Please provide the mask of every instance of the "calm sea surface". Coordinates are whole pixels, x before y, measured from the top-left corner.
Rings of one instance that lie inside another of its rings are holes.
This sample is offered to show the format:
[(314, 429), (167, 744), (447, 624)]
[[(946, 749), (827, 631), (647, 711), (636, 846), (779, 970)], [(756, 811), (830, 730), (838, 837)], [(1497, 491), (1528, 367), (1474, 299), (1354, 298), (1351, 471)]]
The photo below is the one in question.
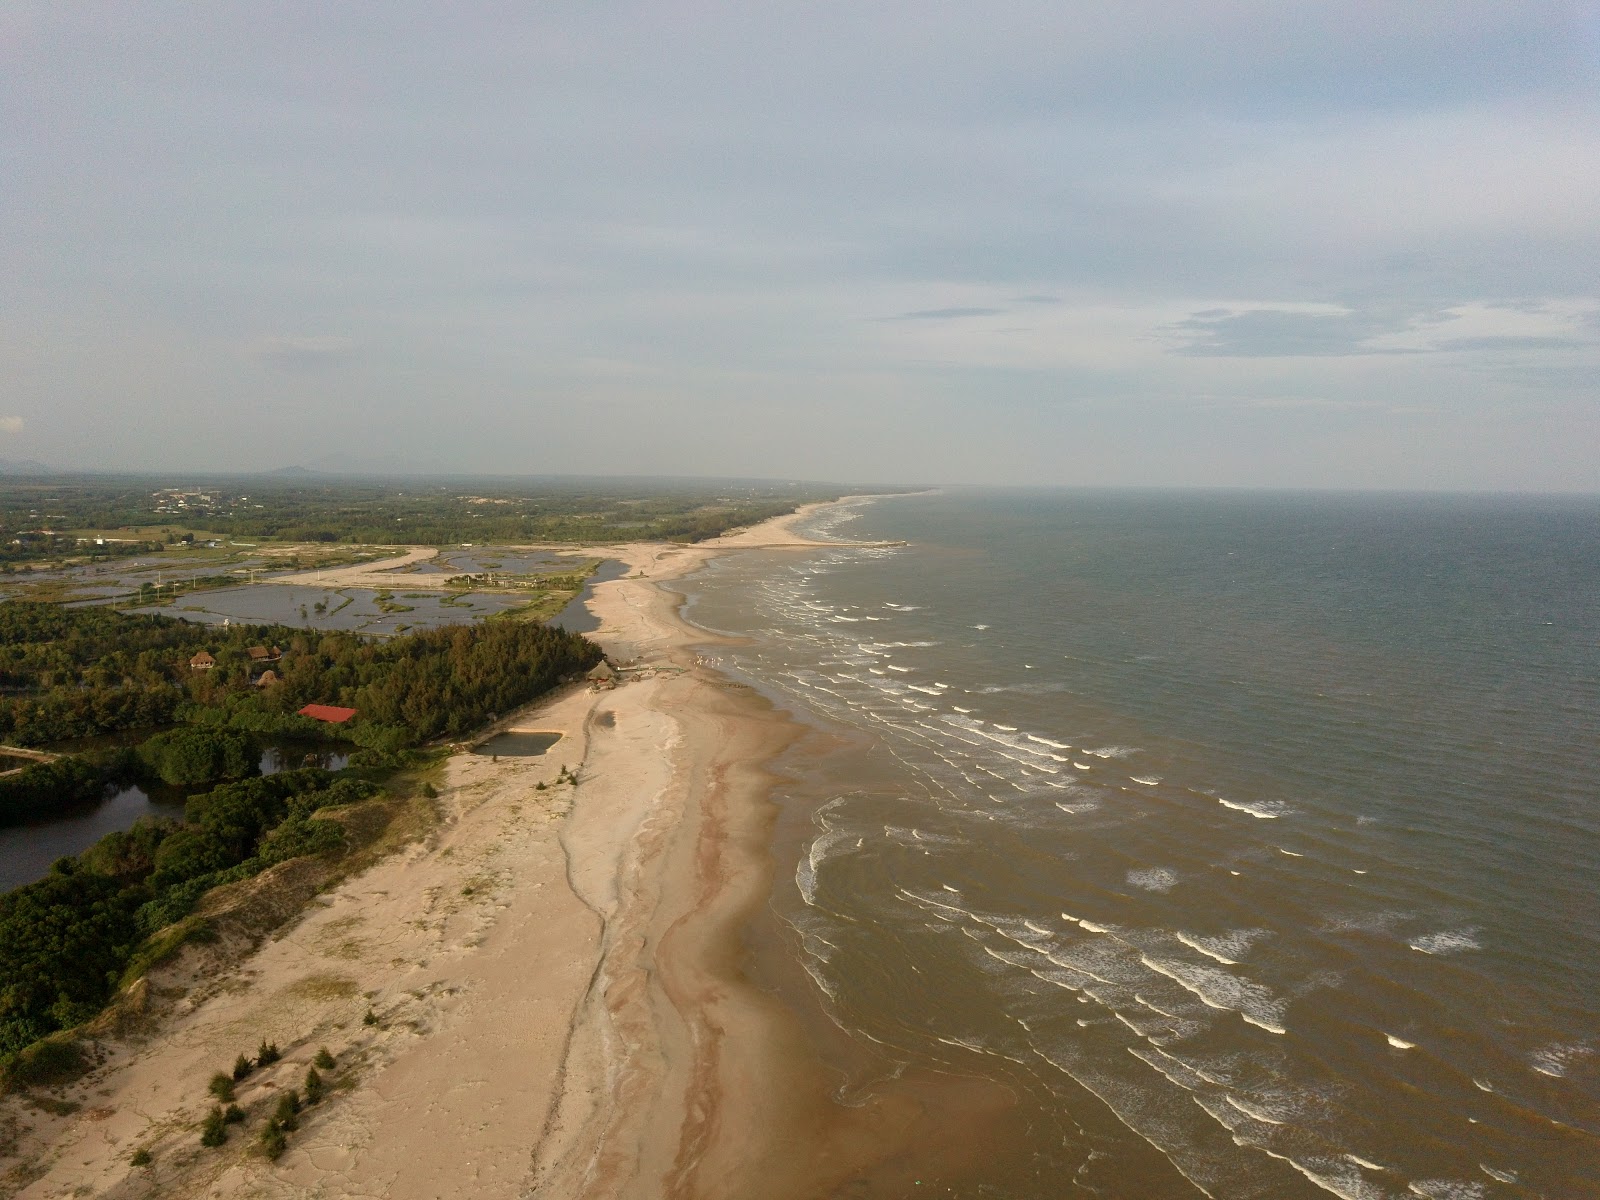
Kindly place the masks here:
[(1567, 1198), (1600, 1193), (1600, 500), (1305, 495), (954, 492), (870, 502), (825, 517), (818, 530), (841, 538), (909, 540), (909, 547), (726, 556), (691, 581), (690, 619), (753, 639), (720, 660), (829, 732), (835, 753), (789, 762), (772, 922), (804, 962), (816, 1003), (883, 1062), (991, 1077), (1019, 1097), (983, 1168), (948, 1185), (959, 1196)]

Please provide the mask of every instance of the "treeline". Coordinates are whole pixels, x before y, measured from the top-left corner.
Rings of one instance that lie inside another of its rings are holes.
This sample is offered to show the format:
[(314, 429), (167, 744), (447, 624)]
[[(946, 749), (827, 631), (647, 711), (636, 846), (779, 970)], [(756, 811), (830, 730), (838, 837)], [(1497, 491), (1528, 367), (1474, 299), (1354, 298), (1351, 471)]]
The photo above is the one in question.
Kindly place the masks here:
[(13, 528), (0, 524), (0, 573), (9, 573), (19, 564), (87, 555), (90, 562), (106, 561), (113, 558), (160, 552), (166, 548), (165, 543), (158, 540), (109, 542), (100, 544), (81, 541), (77, 538)]
[(398, 542), (433, 544), (551, 541), (596, 542), (621, 538), (696, 541), (791, 510), (800, 503), (837, 498), (841, 489), (816, 484), (653, 480), (462, 480), (451, 482), (352, 480), (309, 481), (254, 479), (215, 484), (216, 501), (204, 510), (177, 514), (156, 511), (155, 491), (174, 480), (59, 480), (48, 485), (0, 483), (0, 525), (23, 527), (48, 509), (57, 528), (167, 527), (175, 538), (189, 523), (225, 536), (288, 541), (394, 544)]
[(336, 851), (345, 844), (339, 823), (312, 818), (318, 810), (362, 800), (378, 792), (376, 786), (314, 769), (304, 769), (225, 785), (188, 801), (184, 821), (143, 820), (128, 831), (111, 833), (78, 857), (60, 860), (46, 878), (0, 896), (0, 1065), (42, 1037), (93, 1018), (111, 997), (146, 938), (190, 913), (201, 896), (212, 887), (243, 879), (290, 857)]
[(189, 669), (189, 659), (199, 650), (209, 650), (218, 661), (218, 669), (231, 681), (248, 683), (249, 646), (280, 644), (300, 632), (287, 626), (204, 626), (159, 616), (125, 614), (105, 607), (67, 608), (46, 602), (0, 603), (0, 686), (14, 694), (0, 695), (0, 740), (29, 746), (129, 729), (152, 728), (174, 723), (183, 704), (215, 691), (217, 686)]

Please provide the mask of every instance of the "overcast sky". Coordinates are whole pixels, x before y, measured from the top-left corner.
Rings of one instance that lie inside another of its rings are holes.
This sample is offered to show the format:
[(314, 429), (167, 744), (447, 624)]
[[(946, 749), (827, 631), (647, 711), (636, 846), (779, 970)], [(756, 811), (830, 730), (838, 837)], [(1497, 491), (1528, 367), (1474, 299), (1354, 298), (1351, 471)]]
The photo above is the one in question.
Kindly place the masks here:
[(0, 7), (0, 456), (64, 468), (259, 469), (292, 464), (447, 471), (702, 474), (878, 481), (1600, 489), (1600, 6), (1593, 4), (1162, 0), (947, 3), (183, 3), (6, 0)]

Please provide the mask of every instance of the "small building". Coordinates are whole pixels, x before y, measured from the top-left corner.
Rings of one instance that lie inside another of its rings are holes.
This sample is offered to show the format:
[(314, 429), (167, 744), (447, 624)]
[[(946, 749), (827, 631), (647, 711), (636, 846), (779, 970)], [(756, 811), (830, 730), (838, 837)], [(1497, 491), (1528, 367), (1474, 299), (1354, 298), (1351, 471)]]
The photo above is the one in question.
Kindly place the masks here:
[(609, 662), (603, 660), (586, 673), (586, 679), (600, 687), (605, 688), (615, 687), (617, 674)]
[(207, 651), (201, 650), (192, 657), (189, 662), (190, 668), (197, 671), (213, 669), (216, 665), (216, 659)]
[(282, 651), (276, 645), (270, 649), (263, 646), (253, 646), (248, 648), (247, 653), (253, 663), (280, 661), (282, 657)]
[(261, 688), (267, 688), (282, 681), (275, 671), (270, 668), (253, 681), (254, 686)]
[(328, 723), (335, 724), (343, 724), (357, 715), (357, 709), (312, 703), (306, 705), (298, 710), (298, 714)]

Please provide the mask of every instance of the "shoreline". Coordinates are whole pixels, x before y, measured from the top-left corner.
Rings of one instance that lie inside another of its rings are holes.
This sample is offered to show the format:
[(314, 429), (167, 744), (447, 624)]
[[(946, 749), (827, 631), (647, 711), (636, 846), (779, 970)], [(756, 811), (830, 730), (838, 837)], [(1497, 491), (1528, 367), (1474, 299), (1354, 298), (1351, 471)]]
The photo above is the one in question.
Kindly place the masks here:
[[(770, 889), (771, 761), (801, 734), (793, 720), (699, 661), (693, 649), (722, 639), (685, 622), (673, 583), (728, 550), (841, 545), (800, 536), (793, 528), (822, 507), (864, 499), (845, 496), (698, 545), (632, 544), (604, 548), (632, 573), (596, 587), (591, 602), (608, 657), (637, 665), (615, 691), (565, 687), (496, 726), (561, 730), (564, 738), (541, 758), (492, 762), (468, 753), (448, 760), (436, 827), (315, 899), (255, 953), (210, 979), (184, 956), (149, 984), (171, 1002), (149, 1034), (105, 1042), (106, 1062), (67, 1090), (82, 1110), (53, 1118), (40, 1113), (17, 1148), (37, 1161), (17, 1196), (448, 1195), (463, 1189), (503, 1196), (810, 1196), (890, 1153), (915, 1124), (914, 1103), (885, 1093), (846, 1109), (831, 1098), (833, 1079), (809, 1051), (795, 1015), (744, 977), (741, 932)], [(341, 1083), (271, 1164), (250, 1146), (273, 1088), (292, 1087), (322, 1043), (338, 1056)], [(210, 1105), (204, 1082), (260, 1037), (277, 1039), (284, 1061), (239, 1089), (251, 1121), (220, 1151), (201, 1151), (194, 1128)], [(558, 771), (572, 768), (582, 781), (574, 790), (550, 787)], [(152, 1148), (154, 1164), (134, 1169), (128, 1160), (137, 1147)]]

